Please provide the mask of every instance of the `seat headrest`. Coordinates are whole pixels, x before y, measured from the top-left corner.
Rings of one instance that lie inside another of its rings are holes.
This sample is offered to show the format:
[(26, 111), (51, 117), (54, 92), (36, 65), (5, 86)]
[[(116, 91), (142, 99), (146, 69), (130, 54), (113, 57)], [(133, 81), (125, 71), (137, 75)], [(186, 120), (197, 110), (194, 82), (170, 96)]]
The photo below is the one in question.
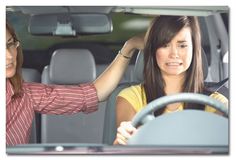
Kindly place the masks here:
[(137, 56), (134, 69), (134, 80), (138, 82), (143, 82), (144, 78), (143, 77), (144, 61), (144, 55), (143, 50), (140, 50)]
[(49, 78), (49, 65), (48, 65), (46, 66), (45, 66), (42, 72), (41, 83), (46, 84), (53, 84), (53, 83)]
[[(143, 76), (144, 60), (144, 54), (142, 50), (140, 50), (136, 59), (134, 70), (134, 77), (135, 81), (140, 83), (143, 82), (144, 78), (143, 80)], [(206, 55), (204, 50), (203, 49), (201, 50), (202, 56), (202, 63), (203, 73), (204, 79), (206, 79), (208, 74), (208, 63)]]
[(41, 76), (39, 72), (40, 71), (35, 70), (37, 69), (29, 68), (22, 68), (22, 76), (24, 80), (24, 81), (29, 82), (41, 82)]
[(94, 58), (92, 54), (89, 50), (85, 49), (59, 49), (55, 51), (54, 52), (51, 59), (49, 69), (49, 77), (52, 82), (56, 84), (74, 84), (90, 82), (96, 79), (96, 75), (95, 62)]

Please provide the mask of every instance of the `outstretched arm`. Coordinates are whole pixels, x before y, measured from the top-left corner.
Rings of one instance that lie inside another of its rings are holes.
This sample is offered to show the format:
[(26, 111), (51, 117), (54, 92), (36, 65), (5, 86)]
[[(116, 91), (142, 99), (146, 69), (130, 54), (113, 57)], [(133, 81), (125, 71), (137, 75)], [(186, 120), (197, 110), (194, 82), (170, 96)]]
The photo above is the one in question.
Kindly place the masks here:
[(143, 37), (134, 36), (125, 43), (120, 52), (113, 61), (108, 67), (94, 82), (95, 88), (96, 88), (99, 101), (103, 101), (107, 99), (107, 98), (110, 94), (116, 87), (121, 79), (129, 63), (130, 60), (131, 59), (126, 57), (132, 57), (133, 53), (134, 53), (135, 49), (143, 49), (144, 45)]

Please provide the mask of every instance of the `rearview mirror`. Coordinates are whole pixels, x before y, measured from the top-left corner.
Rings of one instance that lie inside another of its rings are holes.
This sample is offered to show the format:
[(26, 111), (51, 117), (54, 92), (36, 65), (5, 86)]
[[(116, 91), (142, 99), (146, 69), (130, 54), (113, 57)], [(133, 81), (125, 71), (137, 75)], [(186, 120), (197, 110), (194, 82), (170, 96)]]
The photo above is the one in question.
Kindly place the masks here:
[(34, 35), (46, 35), (67, 36), (86, 35), (95, 34), (104, 34), (112, 32), (113, 28), (112, 21), (110, 16), (106, 14), (53, 14), (47, 15), (49, 14), (44, 14), (42, 15), (35, 15), (31, 16), (29, 23), (29, 27), (28, 28), (30, 33)]

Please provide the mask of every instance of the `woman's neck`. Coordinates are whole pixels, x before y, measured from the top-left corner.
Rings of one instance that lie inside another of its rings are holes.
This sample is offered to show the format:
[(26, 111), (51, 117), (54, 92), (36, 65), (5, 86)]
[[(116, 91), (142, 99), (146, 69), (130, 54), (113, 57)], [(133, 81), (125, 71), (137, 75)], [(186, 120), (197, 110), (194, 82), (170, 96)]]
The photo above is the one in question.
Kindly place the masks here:
[[(182, 75), (164, 75), (163, 78), (165, 82), (165, 84), (166, 84), (164, 89), (167, 96), (168, 95), (182, 92), (182, 87), (184, 83), (185, 79), (185, 74), (180, 74)], [(167, 108), (165, 109), (169, 111), (167, 112), (177, 111), (179, 108), (181, 104), (182, 103), (173, 103), (166, 106)]]
[(184, 83), (185, 77), (185, 75), (183, 74), (179, 75), (167, 75), (165, 76), (164, 74), (163, 78), (165, 82), (166, 86), (165, 84), (165, 92), (167, 95), (177, 93), (182, 92), (182, 87)]

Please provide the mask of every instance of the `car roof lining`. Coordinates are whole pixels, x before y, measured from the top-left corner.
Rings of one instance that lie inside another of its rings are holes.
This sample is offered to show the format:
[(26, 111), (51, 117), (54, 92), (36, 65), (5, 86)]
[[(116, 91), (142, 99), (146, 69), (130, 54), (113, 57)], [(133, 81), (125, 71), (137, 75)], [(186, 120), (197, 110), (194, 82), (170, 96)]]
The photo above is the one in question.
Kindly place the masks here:
[(25, 14), (33, 15), (46, 14), (66, 13), (98, 13), (109, 14), (111, 11), (113, 7), (111, 6), (7, 6), (7, 11), (12, 11), (14, 12), (19, 11)]
[(135, 14), (154, 15), (178, 15), (199, 16), (207, 16), (212, 15), (216, 13), (222, 13), (229, 12), (229, 7), (227, 6), (7, 6), (7, 11), (19, 11), (25, 14), (33, 15), (38, 14), (45, 14), (66, 13), (99, 13), (108, 14), (112, 12), (116, 12), (131, 13)]

